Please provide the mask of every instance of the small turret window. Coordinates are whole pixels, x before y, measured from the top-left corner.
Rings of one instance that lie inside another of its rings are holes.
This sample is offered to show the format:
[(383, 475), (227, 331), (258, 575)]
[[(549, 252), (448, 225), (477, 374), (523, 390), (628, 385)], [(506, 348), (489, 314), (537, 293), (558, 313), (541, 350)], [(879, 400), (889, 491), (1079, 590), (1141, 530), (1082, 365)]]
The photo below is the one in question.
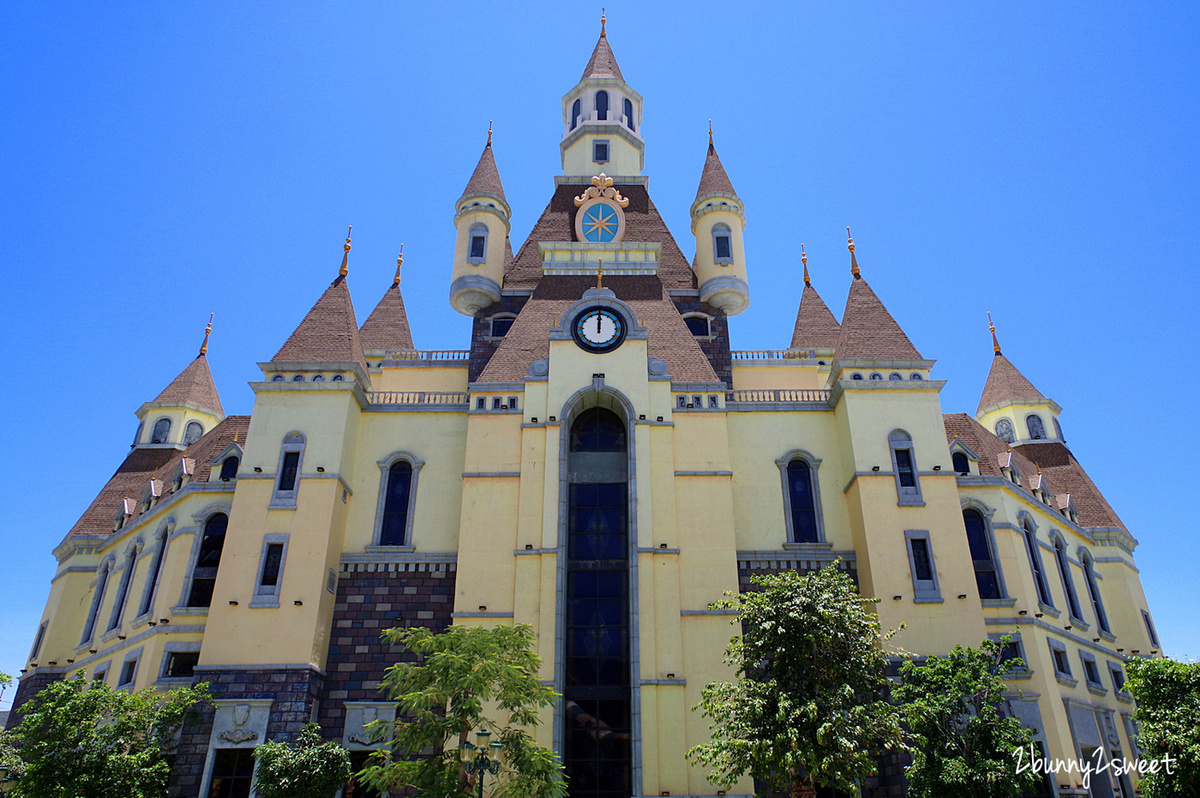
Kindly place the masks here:
[(609, 142), (606, 140), (597, 140), (593, 142), (593, 160), (598, 163), (604, 163), (609, 161)]
[(717, 263), (729, 263), (733, 262), (731, 231), (727, 225), (721, 224), (713, 226), (713, 243), (714, 261)]
[(196, 442), (203, 436), (204, 432), (203, 426), (198, 422), (193, 421), (188, 423), (185, 429), (184, 442), (185, 445), (190, 445)]
[(961, 452), (956, 452), (952, 454), (952, 460), (953, 470), (960, 474), (969, 474), (970, 470), (969, 465), (969, 461), (966, 455)]
[(1030, 439), (1038, 440), (1046, 438), (1046, 433), (1044, 423), (1040, 416), (1036, 414), (1029, 414), (1026, 418), (1026, 424)]
[(221, 480), (226, 481), (235, 478), (240, 464), (240, 459), (236, 456), (230, 456), (223, 460), (219, 476)]
[(470, 232), (468, 258), (468, 262), (475, 263), (483, 263), (486, 259), (486, 251), (488, 232), (487, 226), (483, 224), (476, 224), (471, 227)]
[(683, 318), (690, 332), (696, 337), (708, 337), (711, 335), (710, 324), (710, 320), (707, 316), (699, 315), (693, 315)]
[(898, 504), (922, 504), (922, 499), (911, 436), (906, 431), (897, 429), (891, 432), (888, 439), (897, 490)]
[(155, 444), (166, 443), (171, 429), (171, 421), (167, 418), (161, 418), (155, 422), (152, 432), (150, 443)]
[(607, 91), (598, 91), (595, 96), (595, 108), (597, 120), (607, 120), (609, 108), (609, 96)]
[(883, 377), (881, 373), (871, 373), (869, 379), (873, 381), (882, 381)]
[(889, 375), (889, 381), (903, 381), (903, 376), (898, 373), (894, 372)]
[(281, 374), (277, 374), (272, 377), (272, 382), (285, 382), (285, 377)]
[(512, 325), (515, 320), (515, 316), (507, 315), (501, 315), (493, 316), (490, 321), (490, 336), (496, 338), (502, 338), (507, 334)]
[(573, 130), (577, 127), (580, 115), (581, 115), (581, 99), (576, 99), (572, 105), (570, 125), (570, 129)]
[(296, 505), (301, 464), (306, 443), (305, 437), (300, 432), (292, 432), (284, 437), (281, 449), (274, 495), (268, 508), (274, 509), (281, 508), (294, 509)]
[(295, 374), (292, 379), (293, 382), (304, 382), (305, 380), (304, 375), (300, 374)]
[(1012, 443), (1016, 440), (1015, 430), (1011, 421), (1006, 418), (1001, 418), (996, 422), (995, 429), (996, 436), (1007, 443)]
[(627, 98), (623, 100), (623, 110), (627, 127), (632, 131), (636, 131), (633, 109), (633, 105), (630, 99)]

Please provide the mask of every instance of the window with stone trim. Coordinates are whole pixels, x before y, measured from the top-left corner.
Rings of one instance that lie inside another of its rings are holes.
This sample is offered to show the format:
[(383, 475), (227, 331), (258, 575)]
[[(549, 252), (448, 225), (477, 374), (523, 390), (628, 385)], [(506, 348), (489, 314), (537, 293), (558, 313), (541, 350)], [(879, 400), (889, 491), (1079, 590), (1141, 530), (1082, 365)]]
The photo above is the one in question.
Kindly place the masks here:
[(608, 140), (593, 140), (593, 160), (598, 163), (605, 163), (609, 161), (610, 157), (610, 149)]
[(1070, 571), (1070, 565), (1064, 541), (1056, 534), (1054, 538), (1054, 545), (1056, 561), (1068, 607), (1070, 617), (1077, 619), (1082, 619), (1080, 607), (1075, 591)]
[(146, 615), (151, 611), (165, 557), (170, 529), (169, 524), (164, 524), (159, 530), (156, 536), (157, 544), (154, 552), (151, 556), (151, 563), (138, 611), (138, 617)]
[(898, 504), (923, 504), (912, 439), (906, 431), (898, 429), (889, 433), (889, 445), (897, 490)]
[(577, 99), (573, 102), (571, 110), (570, 129), (573, 130), (578, 126), (579, 119), (581, 115), (581, 99)]
[(974, 508), (963, 509), (963, 517), (969, 549), (971, 554), (978, 592), (981, 599), (998, 599), (1002, 597), (1001, 575), (998, 561), (995, 554), (994, 539), (989, 525), (983, 514)]
[(775, 462), (781, 473), (783, 487), (786, 530), (786, 540), (791, 543), (821, 543), (825, 541), (818, 480), (818, 471), (821, 460), (802, 450), (793, 450)]
[(167, 653), (164, 661), (163, 678), (188, 678), (192, 677), (199, 660), (200, 652), (182, 651), (173, 651)]
[(623, 108), (626, 125), (632, 131), (636, 132), (636, 127), (634, 117), (634, 112), (633, 105), (630, 99), (626, 98), (623, 101)]
[(119, 584), (108, 626), (106, 631), (111, 631), (118, 628), (121, 624), (132, 578), (141, 549), (140, 543), (135, 543), (127, 550), (125, 566)]
[(221, 558), (228, 525), (228, 516), (221, 511), (210, 516), (205, 522), (196, 561), (192, 571), (192, 576), (187, 607), (210, 607), (212, 599), (213, 591)]
[(486, 259), (486, 254), (488, 234), (488, 226), (482, 223), (476, 223), (470, 228), (469, 235), (469, 241), (468, 262), (475, 263), (483, 263)]
[(191, 421), (186, 425), (184, 437), (183, 441), (185, 445), (191, 445), (200, 439), (204, 433), (204, 428), (199, 422)]
[(150, 443), (155, 444), (167, 443), (171, 427), (171, 419), (163, 417), (157, 420), (153, 426)]
[(610, 104), (609, 95), (607, 91), (601, 90), (596, 93), (594, 98), (595, 118), (602, 121), (607, 120)]
[(1151, 643), (1156, 648), (1160, 646), (1158, 637), (1149, 613), (1145, 610), (1141, 610), (1141, 613), (1148, 636)]
[(293, 431), (284, 437), (281, 447), (274, 492), (268, 509), (294, 509), (296, 504), (304, 451), (306, 446), (306, 438), (302, 433)]
[(1082, 545), (1079, 550), (1081, 563), (1085, 579), (1085, 584), (1091, 602), (1097, 625), (1101, 631), (1111, 634), (1110, 626), (1096, 579), (1094, 569), (1094, 564), (1091, 554)]
[(1040, 416), (1036, 414), (1030, 414), (1025, 418), (1028, 433), (1030, 438), (1036, 440), (1044, 439), (1046, 434), (1044, 423)]
[(228, 749), (220, 748), (213, 751), (213, 762), (210, 781), (210, 798), (241, 798), (250, 796), (254, 771), (253, 749)]
[(379, 463), (381, 471), (381, 482), (374, 542), (380, 546), (410, 546), (418, 475), (424, 462), (406, 452), (397, 452)]
[(1048, 643), (1049, 648), (1053, 665), (1056, 675), (1068, 678), (1073, 678), (1068, 655), (1065, 646), (1057, 641), (1050, 639)]
[(733, 263), (732, 240), (732, 235), (731, 228), (727, 225), (722, 223), (714, 225), (712, 229), (714, 262), (721, 264)]
[(914, 592), (914, 601), (919, 602), (942, 601), (929, 532), (925, 530), (906, 530), (904, 534), (907, 549)]
[(86, 619), (83, 634), (81, 638), (80, 645), (88, 642), (93, 638), (96, 621), (103, 601), (113, 560), (110, 556), (98, 567), (96, 583), (93, 596), (93, 600)]
[(956, 452), (952, 454), (952, 467), (955, 472), (959, 474), (966, 475), (970, 473), (969, 459), (963, 452)]
[(227, 481), (236, 478), (238, 469), (240, 464), (240, 459), (235, 455), (230, 455), (222, 461), (219, 477), (222, 481)]
[(996, 436), (1007, 443), (1013, 443), (1016, 439), (1015, 429), (1010, 419), (1006, 418), (1000, 418), (995, 425), (995, 432)]

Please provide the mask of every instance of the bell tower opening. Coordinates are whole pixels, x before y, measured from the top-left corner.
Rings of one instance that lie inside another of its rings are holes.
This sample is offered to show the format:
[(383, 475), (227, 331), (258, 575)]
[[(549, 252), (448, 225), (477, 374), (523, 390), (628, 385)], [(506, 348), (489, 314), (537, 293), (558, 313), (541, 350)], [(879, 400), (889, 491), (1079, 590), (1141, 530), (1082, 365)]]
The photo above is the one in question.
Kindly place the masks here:
[(627, 424), (612, 410), (596, 407), (581, 412), (571, 426), (567, 462), (568, 499), (566, 557), (566, 589), (563, 696), (564, 760), (571, 798), (628, 798), (632, 788), (632, 697), (630, 644), (629, 483)]

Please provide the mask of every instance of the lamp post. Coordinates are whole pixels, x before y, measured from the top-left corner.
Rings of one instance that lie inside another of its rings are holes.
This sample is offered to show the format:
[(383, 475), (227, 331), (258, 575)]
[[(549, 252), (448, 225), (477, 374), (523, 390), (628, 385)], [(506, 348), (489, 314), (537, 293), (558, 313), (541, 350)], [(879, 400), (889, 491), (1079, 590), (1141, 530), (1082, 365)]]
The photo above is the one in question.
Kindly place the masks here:
[(460, 760), (463, 764), (466, 772), (473, 775), (476, 782), (478, 798), (483, 798), (483, 777), (485, 773), (497, 773), (500, 768), (500, 754), (503, 744), (499, 741), (490, 741), (491, 733), (486, 730), (479, 730), (477, 734), (477, 745), (473, 745), (468, 741), (464, 741), (458, 748)]

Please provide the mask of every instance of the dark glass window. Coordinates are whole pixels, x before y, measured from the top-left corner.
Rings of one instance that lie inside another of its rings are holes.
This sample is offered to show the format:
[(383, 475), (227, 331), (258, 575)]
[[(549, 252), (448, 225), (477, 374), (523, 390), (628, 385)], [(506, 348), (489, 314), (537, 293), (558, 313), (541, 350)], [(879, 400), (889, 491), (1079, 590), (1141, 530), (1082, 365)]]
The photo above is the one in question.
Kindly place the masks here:
[(914, 538), (910, 540), (913, 557), (913, 566), (916, 579), (920, 581), (932, 581), (934, 576), (930, 557), (928, 540), (924, 538)]
[(1039, 602), (1049, 606), (1053, 606), (1049, 596), (1048, 588), (1043, 571), (1037, 542), (1033, 531), (1027, 526), (1023, 526), (1023, 532), (1028, 555), (1038, 595)]
[(1043, 421), (1039, 415), (1031, 414), (1026, 417), (1027, 428), (1030, 438), (1036, 440), (1045, 438), (1046, 434)]
[(279, 479), (278, 491), (283, 492), (293, 491), (296, 487), (297, 475), (300, 457), (300, 452), (296, 451), (284, 452), (282, 466)]
[(184, 444), (189, 445), (196, 442), (203, 436), (204, 432), (203, 427), (200, 423), (194, 421), (188, 423), (185, 429)]
[(93, 603), (86, 621), (84, 633), (81, 642), (86, 642), (92, 638), (97, 617), (105, 594), (110, 569), (106, 566), (102, 566), (98, 573), (94, 596)]
[(577, 126), (579, 118), (581, 114), (581, 99), (576, 99), (572, 105), (570, 127), (572, 130)]
[(1071, 672), (1069, 662), (1066, 651), (1061, 649), (1051, 647), (1054, 665), (1056, 673), (1069, 677), (1071, 676)]
[(1056, 561), (1067, 602), (1069, 613), (1072, 618), (1081, 618), (1080, 608), (1071, 577), (1065, 547), (1061, 539), (1055, 539), (1055, 549)]
[(406, 461), (402, 460), (393, 464), (389, 470), (379, 545), (404, 545), (406, 536), (409, 499), (412, 471), (412, 465)]
[(165, 555), (167, 544), (165, 532), (160, 538), (158, 548), (153, 556), (152, 566), (148, 578), (147, 584), (139, 611), (139, 615), (144, 615), (150, 611), (152, 603)]
[(124, 662), (120, 673), (119, 686), (131, 684), (134, 680), (138, 659), (132, 659)]
[(515, 320), (513, 317), (493, 317), (491, 320), (491, 337), (502, 337), (507, 334)]
[(631, 100), (627, 99), (623, 99), (623, 108), (627, 126), (632, 131), (636, 131), (635, 123), (634, 121), (633, 106)]
[(1101, 681), (1097, 665), (1093, 660), (1084, 659), (1083, 663), (1086, 681), (1090, 684), (1099, 685)]
[(1018, 667), (1015, 661), (1020, 660), (1024, 667), (1024, 658), (1021, 652), (1019, 642), (1014, 640), (1009, 640), (1002, 648), (1000, 655), (1000, 664), (1008, 670)]
[(626, 452), (625, 427), (612, 412), (597, 407), (583, 412), (572, 426), (570, 444), (570, 452)]
[(597, 162), (607, 162), (609, 159), (609, 145), (607, 141), (594, 141), (594, 153), (593, 160)]
[(915, 487), (916, 481), (911, 452), (909, 449), (896, 449), (895, 456), (897, 466), (899, 483), (903, 487)]
[(691, 334), (698, 337), (706, 337), (710, 335), (709, 319), (699, 316), (691, 316), (684, 319)]
[(251, 794), (251, 786), (254, 768), (253, 749), (216, 749), (214, 752), (211, 785), (209, 798), (249, 798)]
[(177, 678), (192, 677), (200, 656), (198, 652), (173, 652), (168, 654), (164, 676), (171, 678)]
[(997, 567), (991, 548), (984, 519), (980, 513), (972, 509), (963, 510), (963, 518), (974, 568), (978, 591), (981, 599), (995, 599), (1001, 597)]
[(188, 606), (199, 607), (207, 607), (211, 605), (213, 589), (221, 557), (228, 524), (228, 517), (221, 512), (209, 518), (204, 527), (200, 548), (193, 574)]
[[(343, 798), (382, 798), (382, 793), (359, 783), (353, 775), (345, 786), (342, 793)], [(371, 751), (350, 751), (350, 761), (352, 774), (357, 774), (367, 766)]]
[(715, 256), (717, 260), (730, 260), (732, 257), (731, 238), (728, 233), (718, 232), (714, 237)]
[(952, 466), (954, 471), (960, 474), (969, 474), (970, 470), (969, 465), (969, 461), (966, 455), (960, 452), (952, 453)]
[(472, 235), (470, 239), (470, 247), (469, 258), (482, 259), (485, 257), (486, 236), (482, 235)]
[(609, 108), (609, 94), (605, 91), (598, 91), (595, 96), (595, 102), (596, 118), (599, 120), (607, 120)]
[(155, 422), (152, 432), (151, 443), (157, 444), (166, 442), (171, 428), (171, 421), (166, 418), (161, 418)]
[(794, 542), (806, 542), (815, 543), (819, 540), (817, 527), (812, 475), (809, 464), (801, 460), (794, 460), (788, 464), (787, 471), (789, 490), (789, 499)]
[(35, 660), (37, 657), (44, 638), (48, 622), (43, 622), (39, 627), (34, 643), (29, 656), (29, 660)]
[(236, 456), (230, 456), (223, 460), (219, 476), (223, 480), (227, 480), (235, 478), (240, 464), (240, 459)]
[[(1153, 646), (1158, 647), (1159, 645), (1159, 641), (1151, 619), (1148, 613), (1143, 610), (1141, 612), (1149, 639)], [(1105, 623), (1101, 625), (1107, 632), (1107, 623), (1105, 619)]]
[(263, 570), (260, 582), (261, 586), (273, 587), (278, 585), (284, 547), (282, 543), (271, 543), (267, 545), (263, 566)]

